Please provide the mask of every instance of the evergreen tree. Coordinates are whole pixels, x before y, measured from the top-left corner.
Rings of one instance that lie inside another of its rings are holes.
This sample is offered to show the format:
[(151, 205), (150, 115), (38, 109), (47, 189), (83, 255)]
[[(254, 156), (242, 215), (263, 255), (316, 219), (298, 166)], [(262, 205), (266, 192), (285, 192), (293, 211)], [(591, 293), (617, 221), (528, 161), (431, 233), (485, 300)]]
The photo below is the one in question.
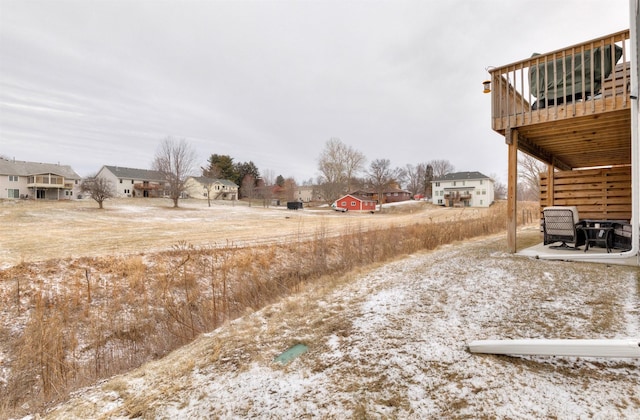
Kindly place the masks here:
[(236, 169), (236, 166), (233, 162), (233, 158), (228, 155), (224, 155), (212, 154), (208, 160), (209, 166), (203, 171), (205, 176), (229, 180), (238, 183), (238, 173)]

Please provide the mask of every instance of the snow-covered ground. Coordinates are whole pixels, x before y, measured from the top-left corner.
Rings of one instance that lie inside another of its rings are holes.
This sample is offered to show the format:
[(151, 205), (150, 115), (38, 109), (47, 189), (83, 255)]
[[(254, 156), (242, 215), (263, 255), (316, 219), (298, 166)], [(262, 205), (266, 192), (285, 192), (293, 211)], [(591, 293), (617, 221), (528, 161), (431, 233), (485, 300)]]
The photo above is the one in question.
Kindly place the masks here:
[[(249, 310), (246, 316), (205, 335), (163, 359), (76, 393), (71, 400), (48, 414), (49, 418), (127, 418), (135, 415), (147, 418), (488, 418), (603, 418), (640, 418), (640, 360), (557, 357), (517, 357), (469, 354), (465, 345), (476, 339), (528, 338), (640, 338), (639, 268), (536, 260), (503, 253), (504, 236), (493, 236), (418, 254), (341, 279), (327, 279), (290, 298), (256, 312)], [(284, 366), (273, 359), (294, 344), (308, 345), (308, 351)]]

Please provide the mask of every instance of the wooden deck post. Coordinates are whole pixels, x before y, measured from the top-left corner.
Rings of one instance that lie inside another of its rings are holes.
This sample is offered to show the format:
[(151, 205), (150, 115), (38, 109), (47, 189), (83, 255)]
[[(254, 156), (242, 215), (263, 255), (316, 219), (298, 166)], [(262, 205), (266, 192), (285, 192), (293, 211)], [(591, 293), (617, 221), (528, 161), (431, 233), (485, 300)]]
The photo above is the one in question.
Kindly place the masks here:
[(555, 198), (555, 177), (554, 179), (555, 166), (552, 164), (548, 164), (547, 167), (547, 202), (549, 206), (553, 206)]
[(517, 168), (518, 134), (517, 129), (507, 129), (505, 133), (505, 140), (508, 146), (508, 180), (507, 203), (507, 242), (508, 252), (512, 253), (516, 252), (517, 209), (517, 177), (518, 179)]

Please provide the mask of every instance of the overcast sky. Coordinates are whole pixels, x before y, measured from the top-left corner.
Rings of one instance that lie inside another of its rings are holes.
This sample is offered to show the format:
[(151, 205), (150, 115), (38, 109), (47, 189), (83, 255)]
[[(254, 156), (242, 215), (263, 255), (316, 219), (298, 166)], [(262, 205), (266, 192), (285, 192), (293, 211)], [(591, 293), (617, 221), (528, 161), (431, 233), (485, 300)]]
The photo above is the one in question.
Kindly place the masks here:
[(166, 137), (185, 138), (195, 149), (202, 166), (212, 153), (229, 155), (237, 162), (253, 161), (260, 171), (295, 178), (299, 183), (318, 176), (317, 160), (327, 140), (335, 137), (372, 159), (388, 158), (394, 167), (440, 159), (450, 160), (457, 171), (478, 171), (506, 182), (507, 152), (503, 138), (490, 129), (490, 95), (482, 95), (482, 81), (488, 77), (485, 69), (582, 42), (629, 27), (629, 0), (577, 0), (267, 1), (194, 1), (0, 0), (0, 155), (19, 160), (69, 164), (83, 177), (97, 171), (103, 164), (149, 169), (159, 143)]

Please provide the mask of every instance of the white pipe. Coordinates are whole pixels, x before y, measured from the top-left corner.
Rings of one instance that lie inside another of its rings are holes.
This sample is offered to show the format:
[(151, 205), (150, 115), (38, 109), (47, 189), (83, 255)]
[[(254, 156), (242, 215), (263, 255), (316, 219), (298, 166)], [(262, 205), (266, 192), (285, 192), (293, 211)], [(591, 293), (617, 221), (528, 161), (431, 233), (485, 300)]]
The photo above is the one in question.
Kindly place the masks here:
[(639, 66), (640, 62), (638, 44), (640, 20), (639, 0), (630, 0), (630, 30), (631, 76), (630, 80), (631, 84), (631, 170), (632, 209), (630, 222), (632, 226), (631, 249), (623, 252), (593, 255), (584, 253), (570, 255), (572, 256), (553, 254), (539, 254), (538, 257), (544, 259), (577, 260), (609, 260), (622, 259), (634, 257), (638, 258), (640, 265), (640, 257), (639, 253), (640, 247), (640, 141), (638, 129), (639, 117), (639, 87), (640, 71)]
[(625, 358), (640, 358), (640, 339), (517, 339), (513, 340), (478, 340), (470, 342), (468, 349), (472, 353), (523, 355), (590, 357)]

